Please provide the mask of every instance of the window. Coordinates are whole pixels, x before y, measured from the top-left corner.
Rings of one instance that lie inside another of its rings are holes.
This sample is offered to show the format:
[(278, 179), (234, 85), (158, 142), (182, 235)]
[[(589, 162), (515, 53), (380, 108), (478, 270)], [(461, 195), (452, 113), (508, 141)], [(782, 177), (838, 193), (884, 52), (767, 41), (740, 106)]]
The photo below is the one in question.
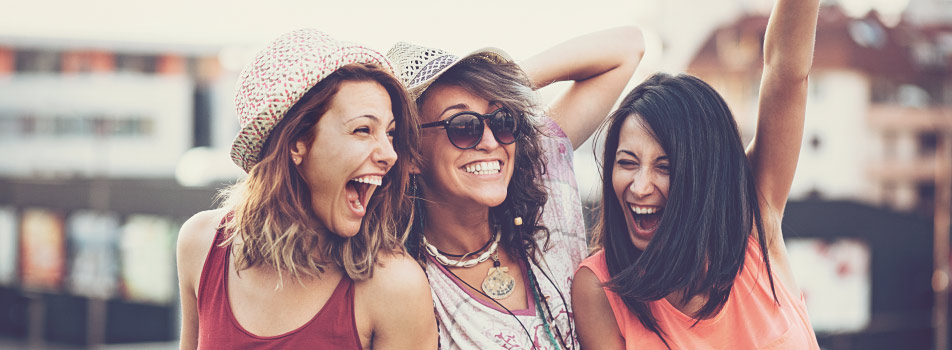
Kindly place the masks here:
[(156, 72), (157, 62), (157, 58), (153, 56), (149, 55), (118, 54), (116, 57), (116, 71), (126, 72), (147, 73), (151, 74)]
[(59, 56), (57, 52), (42, 50), (20, 50), (15, 53), (15, 71), (18, 72), (28, 73), (55, 72), (59, 71)]
[(916, 189), (917, 197), (916, 212), (924, 217), (932, 217), (934, 214), (934, 210), (936, 191), (936, 185), (932, 182), (921, 182), (917, 184)]
[(822, 145), (822, 141), (819, 135), (817, 134), (813, 134), (813, 135), (810, 139), (810, 144), (811, 148), (814, 152), (818, 152), (820, 149)]
[(888, 207), (893, 207), (894, 203), (896, 203), (897, 197), (897, 184), (893, 181), (886, 181), (882, 183), (881, 203)]
[(936, 131), (927, 131), (921, 132), (918, 136), (918, 150), (919, 155), (924, 157), (931, 156), (935, 154), (938, 147), (938, 135)]
[[(21, 138), (50, 137), (111, 138), (138, 138), (151, 136), (155, 131), (153, 116), (135, 114), (111, 115), (95, 113), (61, 114), (37, 114), (29, 112), (9, 111), (0, 111), (0, 125), (11, 134)], [(5, 135), (1, 131), (0, 135)]]
[(103, 72), (110, 72), (114, 70), (115, 66), (115, 59), (112, 53), (100, 51), (71, 51), (60, 54), (60, 71), (64, 73), (80, 73)]
[(894, 95), (894, 87), (891, 82), (885, 79), (881, 78), (873, 78), (871, 83), (870, 94), (871, 102), (878, 103), (885, 103), (892, 102)]
[(897, 154), (898, 144), (898, 135), (896, 131), (892, 130), (886, 130), (883, 134), (883, 155), (885, 159), (892, 159), (896, 158)]

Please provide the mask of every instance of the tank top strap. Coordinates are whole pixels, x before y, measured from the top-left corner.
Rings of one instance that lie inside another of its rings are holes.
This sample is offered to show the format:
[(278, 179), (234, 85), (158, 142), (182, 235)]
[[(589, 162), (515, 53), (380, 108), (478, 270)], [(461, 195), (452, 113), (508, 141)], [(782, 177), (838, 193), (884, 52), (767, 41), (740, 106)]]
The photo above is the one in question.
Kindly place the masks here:
[(601, 283), (605, 283), (611, 279), (607, 266), (604, 250), (600, 250), (588, 258), (584, 259), (580, 264), (578, 268), (585, 267), (593, 272)]
[(207, 254), (200, 277), (197, 299), (197, 306), (200, 312), (204, 309), (203, 305), (220, 305), (219, 302), (225, 297), (224, 293), (224, 278), (228, 271), (227, 258), (230, 251), (230, 245), (224, 247), (220, 245), (226, 240), (226, 231), (225, 224), (233, 218), (233, 213), (229, 212), (222, 219), (218, 227), (214, 238)]
[(352, 318), (354, 309), (355, 289), (355, 282), (345, 274), (341, 278), (334, 290), (317, 316), (323, 316), (323, 314), (333, 315), (334, 321), (343, 321)]
[[(627, 334), (631, 322), (638, 322), (637, 319), (632, 320), (633, 315), (629, 311), (627, 306), (618, 294), (603, 286), (602, 288), (608, 300), (618, 326), (624, 338)], [(610, 273), (608, 269), (604, 250), (600, 250), (582, 261), (579, 268), (585, 267), (591, 270), (602, 284), (608, 283), (611, 279)]]

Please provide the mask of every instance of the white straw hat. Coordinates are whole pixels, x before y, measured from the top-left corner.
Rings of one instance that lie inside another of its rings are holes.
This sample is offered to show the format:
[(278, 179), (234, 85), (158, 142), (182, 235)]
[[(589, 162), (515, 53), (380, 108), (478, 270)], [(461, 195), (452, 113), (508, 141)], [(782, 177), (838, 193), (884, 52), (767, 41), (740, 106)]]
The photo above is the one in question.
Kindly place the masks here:
[(351, 63), (368, 63), (378, 65), (389, 71), (393, 71), (389, 61), (379, 52), (351, 42), (341, 41), (315, 29), (303, 29), (287, 33), (277, 38), (255, 56), (254, 60), (244, 68), (238, 79), (235, 102), (241, 128), (231, 147), (231, 159), (247, 173), (258, 161), (259, 154), (272, 129), (285, 115), (288, 110), (310, 89), (339, 68)]
[(482, 48), (462, 57), (447, 52), (439, 49), (425, 47), (404, 42), (399, 42), (390, 49), (386, 55), (395, 67), (395, 74), (404, 84), (413, 100), (418, 99), (422, 94), (438, 77), (461, 61), (473, 59), (483, 59), (495, 63), (506, 63), (513, 62), (512, 58), (501, 49), (490, 47)]

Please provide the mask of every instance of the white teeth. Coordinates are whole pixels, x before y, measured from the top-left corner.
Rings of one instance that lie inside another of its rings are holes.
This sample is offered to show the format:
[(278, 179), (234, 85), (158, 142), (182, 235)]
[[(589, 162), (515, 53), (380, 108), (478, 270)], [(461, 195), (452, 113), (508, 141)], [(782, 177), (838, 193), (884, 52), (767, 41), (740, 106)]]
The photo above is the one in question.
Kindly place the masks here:
[(357, 178), (350, 180), (353, 181), (361, 183), (365, 183), (373, 185), (380, 186), (382, 183), (382, 176), (372, 175), (368, 175)]
[(354, 199), (353, 204), (358, 210), (363, 210), (363, 206), (359, 200), (355, 200)]
[(632, 211), (636, 214), (653, 214), (658, 212), (660, 208), (654, 207), (640, 207), (632, 205), (629, 205), (631, 210)]
[(469, 164), (464, 166), (464, 170), (469, 173), (480, 175), (489, 174), (494, 174), (499, 173), (501, 167), (499, 161), (484, 161), (486, 162), (481, 162)]

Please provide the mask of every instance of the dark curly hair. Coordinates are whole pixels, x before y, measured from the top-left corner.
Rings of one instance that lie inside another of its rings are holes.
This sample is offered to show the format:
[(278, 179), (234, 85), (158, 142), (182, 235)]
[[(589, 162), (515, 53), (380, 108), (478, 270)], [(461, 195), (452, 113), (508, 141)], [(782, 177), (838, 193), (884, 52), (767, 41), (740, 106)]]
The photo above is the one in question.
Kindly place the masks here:
[[(514, 172), (507, 189), (508, 193), (503, 203), (490, 209), (489, 216), (490, 224), (500, 229), (502, 247), (512, 256), (526, 259), (538, 264), (536, 254), (539, 238), (548, 246), (549, 230), (541, 223), (542, 211), (548, 197), (540, 177), (547, 172), (540, 140), (542, 133), (537, 118), (533, 117), (538, 109), (529, 78), (516, 63), (495, 63), (479, 57), (471, 57), (464, 60), (440, 76), (433, 85), (444, 84), (459, 86), (476, 95), (487, 100), (497, 102), (517, 114), (520, 132), (517, 141)], [(421, 262), (425, 259), (422, 240), (425, 211), (422, 205), (417, 205), (414, 211), (417, 215), (407, 220), (411, 231), (407, 240), (407, 251)], [(426, 199), (418, 188), (409, 195), (418, 203)], [(416, 100), (417, 106), (422, 106), (428, 95), (428, 89)], [(523, 221), (521, 227), (513, 224), (514, 217), (521, 217)]]

